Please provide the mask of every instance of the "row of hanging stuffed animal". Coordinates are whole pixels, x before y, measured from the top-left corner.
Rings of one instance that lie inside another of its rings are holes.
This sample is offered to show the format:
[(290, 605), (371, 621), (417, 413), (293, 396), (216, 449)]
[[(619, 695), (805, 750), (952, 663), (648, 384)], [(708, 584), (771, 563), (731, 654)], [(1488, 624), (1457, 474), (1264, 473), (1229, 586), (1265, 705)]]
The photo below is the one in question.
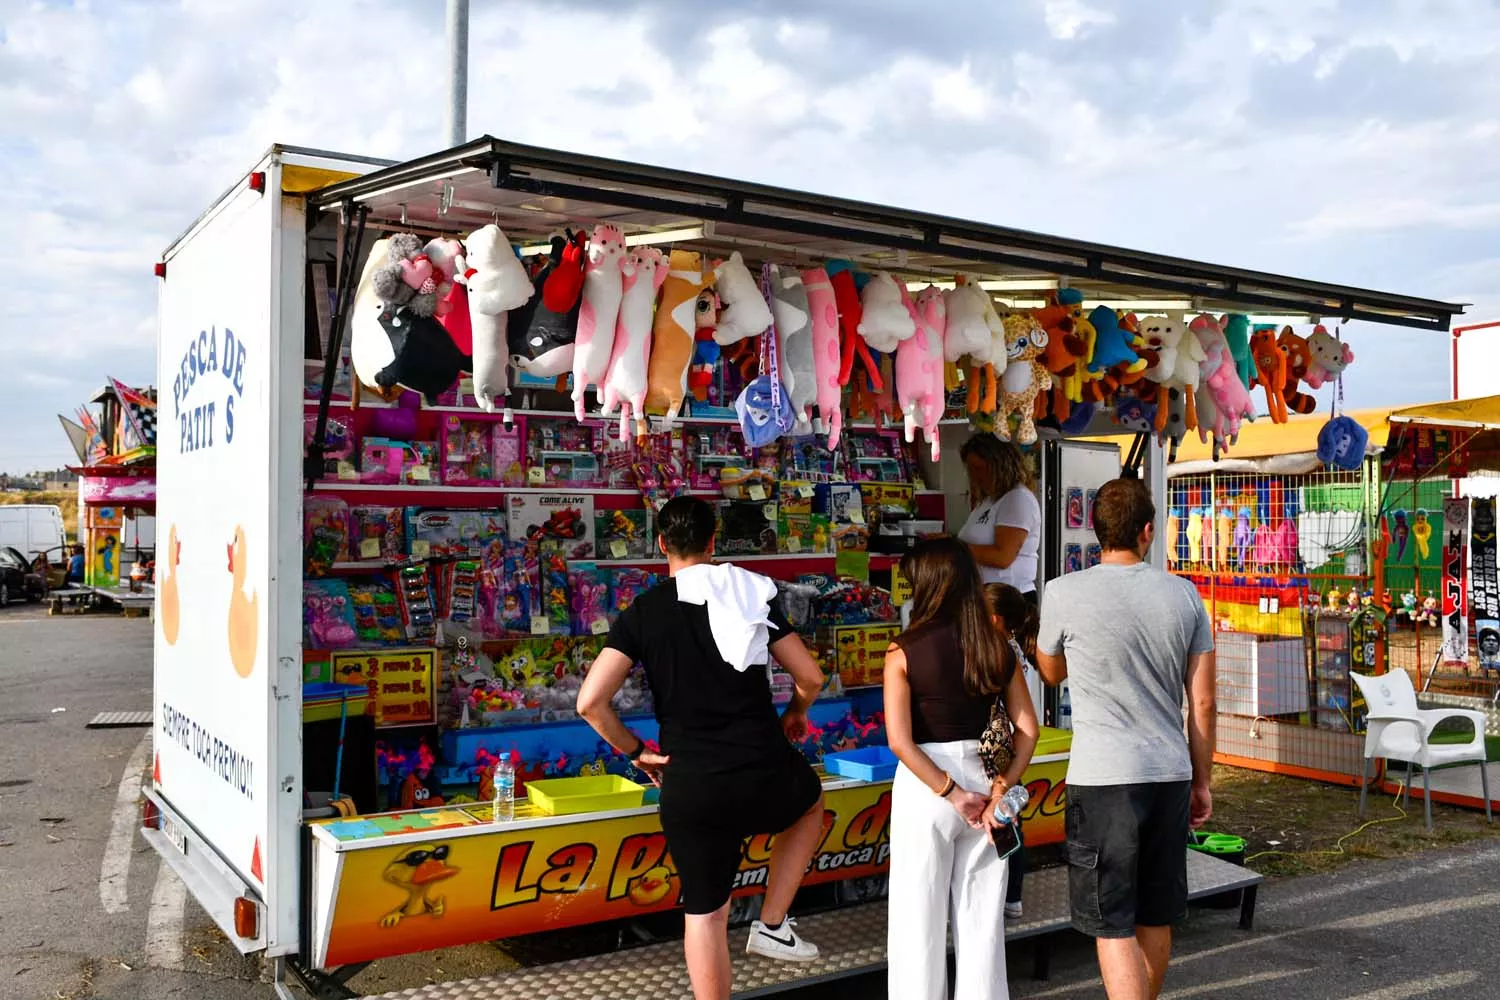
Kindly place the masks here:
[(497, 225), (483, 227), (461, 242), (400, 234), (377, 242), (365, 266), (353, 309), (351, 355), (359, 381), (388, 396), (406, 386), (434, 399), (464, 371), (472, 372), (480, 406), (492, 411), (505, 404), (511, 367), (542, 377), (572, 378), (575, 413), (583, 420), (587, 386), (596, 386), (606, 414), (620, 411), (622, 439), (633, 415), (638, 435), (646, 434), (646, 410), (675, 419), (689, 393), (702, 400), (723, 347), (743, 367), (755, 367), (753, 339), (773, 329), (779, 349), (779, 377), (794, 410), (794, 435), (823, 430), (834, 447), (841, 431), (843, 390), (887, 392), (892, 380), (909, 442), (919, 426), (937, 455), (938, 424), (958, 366), (966, 368), (970, 414), (995, 414), (997, 433), (1008, 438), (1013, 415), (1020, 443), (1035, 441), (1037, 418), (1071, 429), (1086, 425), (1095, 404), (1114, 403), (1122, 423), (1140, 422), (1174, 443), (1195, 426), (1224, 444), (1232, 442), (1242, 419), (1254, 419), (1247, 390), (1262, 385), (1273, 421), (1312, 408), (1299, 382), (1318, 388), (1353, 360), (1351, 352), (1320, 327), (1305, 341), (1289, 328), (1251, 330), (1244, 316), (1137, 319), (1100, 306), (1085, 315), (1080, 292), (1063, 288), (1045, 309), (1000, 313), (987, 293), (961, 275), (951, 290), (928, 287), (914, 297), (891, 274), (858, 272), (847, 260), (805, 269), (770, 266), (760, 288), (737, 251), (707, 271), (698, 253), (628, 246), (619, 227), (602, 223), (591, 232), (558, 235), (530, 273)]

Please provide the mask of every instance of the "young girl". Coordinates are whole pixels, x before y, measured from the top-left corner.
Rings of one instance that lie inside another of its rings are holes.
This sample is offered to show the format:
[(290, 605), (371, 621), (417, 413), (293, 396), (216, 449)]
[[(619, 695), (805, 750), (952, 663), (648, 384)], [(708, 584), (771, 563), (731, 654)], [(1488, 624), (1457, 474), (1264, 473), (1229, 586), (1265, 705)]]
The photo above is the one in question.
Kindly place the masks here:
[[(1006, 640), (1016, 658), (1028, 692), (1034, 704), (1039, 703), (1041, 696), (1041, 678), (1033, 662), (1040, 618), (1036, 605), (1016, 588), (1008, 584), (992, 583), (985, 586), (985, 594), (994, 625)], [(1005, 910), (1006, 919), (1015, 920), (1022, 916), (1022, 887), (1026, 864), (1024, 848), (1013, 855), (1009, 868)]]
[[(947, 1000), (946, 940), (950, 912), (956, 952), (954, 1000), (1004, 1000), (1007, 996), (1003, 917), (1007, 864), (999, 858), (991, 840), (997, 798), (1025, 772), (1037, 740), (1037, 720), (1012, 648), (993, 625), (974, 558), (966, 544), (950, 537), (924, 541), (901, 559), (900, 571), (912, 586), (911, 624), (886, 653), (884, 687), (888, 743), (900, 762), (894, 782), (891, 825), (890, 928), (888, 939), (888, 995), (906, 1000)], [(1014, 726), (1012, 763), (992, 784), (978, 750), (998, 695)]]

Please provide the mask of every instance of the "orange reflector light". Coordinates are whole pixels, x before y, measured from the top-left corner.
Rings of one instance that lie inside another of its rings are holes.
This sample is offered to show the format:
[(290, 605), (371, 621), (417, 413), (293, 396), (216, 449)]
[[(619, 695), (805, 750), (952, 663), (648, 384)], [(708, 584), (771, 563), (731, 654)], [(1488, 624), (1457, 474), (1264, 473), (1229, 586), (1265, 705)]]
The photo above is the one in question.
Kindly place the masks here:
[(258, 908), (254, 900), (247, 897), (241, 897), (235, 900), (234, 909), (234, 923), (236, 934), (245, 940), (253, 940), (257, 937), (258, 923)]

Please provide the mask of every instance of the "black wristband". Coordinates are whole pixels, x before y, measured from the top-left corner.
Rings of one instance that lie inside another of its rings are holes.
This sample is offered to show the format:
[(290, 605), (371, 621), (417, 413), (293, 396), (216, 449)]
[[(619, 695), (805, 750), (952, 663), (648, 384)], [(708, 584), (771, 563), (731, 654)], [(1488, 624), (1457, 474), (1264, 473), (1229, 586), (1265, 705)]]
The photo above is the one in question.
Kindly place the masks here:
[(648, 749), (647, 744), (637, 736), (637, 744), (635, 749), (627, 755), (627, 758), (632, 765), (637, 764), (640, 758)]

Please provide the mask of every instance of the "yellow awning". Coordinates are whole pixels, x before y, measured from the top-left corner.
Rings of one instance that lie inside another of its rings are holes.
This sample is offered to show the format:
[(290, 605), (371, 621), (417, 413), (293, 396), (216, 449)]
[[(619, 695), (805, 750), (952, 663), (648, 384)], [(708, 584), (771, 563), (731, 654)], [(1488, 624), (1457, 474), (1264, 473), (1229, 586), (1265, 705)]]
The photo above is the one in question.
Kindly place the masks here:
[(1500, 430), (1500, 395), (1491, 396), (1423, 404), (1396, 409), (1389, 413), (1389, 422), (1480, 430)]
[[(1252, 423), (1242, 424), (1237, 442), (1221, 454), (1221, 459), (1260, 459), (1317, 452), (1317, 436), (1331, 416), (1326, 411), (1306, 415), (1292, 414), (1286, 424), (1276, 424), (1264, 415)], [(1387, 441), (1387, 419), (1394, 411), (1390, 408), (1345, 411), (1369, 432), (1369, 448), (1383, 448)], [(1179, 464), (1199, 461), (1212, 462), (1212, 444), (1201, 442), (1196, 431), (1190, 432), (1179, 447), (1176, 460)], [(1112, 436), (1104, 439), (1118, 444), (1127, 450), (1132, 439), (1128, 436)]]

